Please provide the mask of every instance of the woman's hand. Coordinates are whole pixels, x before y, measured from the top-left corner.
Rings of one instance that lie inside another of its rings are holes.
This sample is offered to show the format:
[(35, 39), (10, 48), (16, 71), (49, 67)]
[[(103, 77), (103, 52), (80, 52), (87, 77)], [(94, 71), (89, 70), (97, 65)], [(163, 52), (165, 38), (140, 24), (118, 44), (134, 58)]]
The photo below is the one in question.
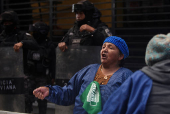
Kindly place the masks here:
[(36, 98), (37, 96), (37, 98), (42, 100), (49, 95), (49, 88), (47, 87), (40, 87), (38, 88), (33, 91), (33, 96), (34, 94)]

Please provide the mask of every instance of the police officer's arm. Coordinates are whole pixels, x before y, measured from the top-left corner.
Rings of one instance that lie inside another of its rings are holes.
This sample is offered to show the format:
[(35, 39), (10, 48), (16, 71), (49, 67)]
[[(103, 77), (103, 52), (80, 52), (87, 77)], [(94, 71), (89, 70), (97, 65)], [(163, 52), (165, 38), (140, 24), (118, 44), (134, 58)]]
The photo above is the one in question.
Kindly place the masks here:
[(65, 42), (60, 42), (58, 45), (59, 49), (64, 52), (67, 48), (68, 50), (68, 48)]
[(25, 33), (27, 34), (24, 34), (24, 39), (22, 40), (21, 41), (23, 45), (23, 48), (26, 48), (32, 50), (38, 50), (39, 49), (39, 45), (38, 44), (34, 39), (29, 33)]
[(69, 35), (71, 31), (72, 33), (73, 29), (72, 27), (70, 30), (69, 28), (69, 30), (66, 34), (58, 45), (59, 49), (64, 52), (67, 48), (68, 49), (67, 45), (69, 45)]
[(21, 47), (32, 50), (38, 50), (39, 48), (38, 44), (37, 43), (29, 33), (25, 33), (22, 35), (23, 36), (18, 39), (19, 43), (16, 43), (13, 48), (14, 48), (14, 49), (17, 53)]
[(112, 34), (109, 29), (105, 23), (102, 23), (97, 26), (99, 27), (94, 28), (86, 24), (85, 24), (80, 27), (80, 31), (86, 30), (87, 31), (91, 33), (91, 38), (93, 38), (93, 42), (96, 43), (93, 45), (100, 46), (104, 43), (103, 42), (105, 39), (106, 38), (109, 36), (113, 35)]
[(80, 27), (80, 32), (84, 31), (93, 32), (95, 31), (95, 27), (94, 29), (92, 26), (85, 24)]
[(23, 45), (23, 43), (21, 42), (17, 43), (16, 43), (13, 48), (14, 48), (14, 51), (16, 52), (20, 51), (19, 50)]

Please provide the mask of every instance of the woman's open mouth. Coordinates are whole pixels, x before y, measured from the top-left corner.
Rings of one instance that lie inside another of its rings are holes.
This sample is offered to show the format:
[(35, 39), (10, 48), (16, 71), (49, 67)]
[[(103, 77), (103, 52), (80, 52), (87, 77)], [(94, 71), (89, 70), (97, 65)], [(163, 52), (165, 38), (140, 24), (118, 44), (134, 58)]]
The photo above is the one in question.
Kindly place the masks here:
[(104, 59), (107, 57), (106, 54), (103, 53), (101, 58)]

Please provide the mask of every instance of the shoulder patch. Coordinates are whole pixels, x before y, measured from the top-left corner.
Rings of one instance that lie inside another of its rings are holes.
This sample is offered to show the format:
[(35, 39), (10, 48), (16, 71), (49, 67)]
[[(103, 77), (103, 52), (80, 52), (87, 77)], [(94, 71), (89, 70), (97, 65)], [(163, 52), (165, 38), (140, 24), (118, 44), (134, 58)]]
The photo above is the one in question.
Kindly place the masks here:
[(26, 35), (31, 36), (31, 34), (27, 33), (26, 34)]
[(69, 35), (73, 35), (73, 32), (70, 32)]
[(106, 29), (105, 30), (105, 31), (108, 36), (112, 36), (112, 34), (108, 28)]

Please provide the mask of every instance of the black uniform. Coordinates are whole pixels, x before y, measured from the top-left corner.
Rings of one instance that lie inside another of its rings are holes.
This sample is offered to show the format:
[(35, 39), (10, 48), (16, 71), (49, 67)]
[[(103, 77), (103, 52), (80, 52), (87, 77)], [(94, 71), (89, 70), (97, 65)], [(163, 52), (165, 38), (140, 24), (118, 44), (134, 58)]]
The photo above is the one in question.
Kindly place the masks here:
[[(84, 20), (75, 22), (74, 26), (67, 32), (67, 34), (63, 37), (62, 42), (64, 42), (68, 45), (73, 45), (75, 44), (87, 46), (100, 46), (102, 45), (105, 38), (112, 35), (106, 24), (102, 22), (101, 21), (100, 19), (101, 15), (100, 11), (96, 8), (92, 4), (87, 1), (83, 2), (82, 7), (81, 4), (75, 4), (74, 7), (73, 12), (82, 11), (83, 11), (85, 15), (85, 19)], [(92, 33), (85, 31), (80, 32), (79, 30), (82, 24), (87, 24), (92, 27), (95, 28), (95, 31)]]
[[(11, 10), (7, 11), (5, 11), (5, 12), (1, 14), (0, 21), (1, 25), (3, 26), (3, 30), (1, 34), (0, 35), (0, 46), (9, 46), (13, 47), (15, 43), (22, 42), (23, 46), (22, 49), (23, 47), (23, 57), (25, 58), (27, 56), (27, 52), (28, 52), (27, 48), (30, 47), (33, 49), (33, 48), (37, 48), (37, 44), (33, 38), (30, 34), (19, 30), (17, 26), (18, 26), (19, 20), (16, 12), (15, 12)], [(5, 26), (4, 22), (12, 22), (12, 24), (6, 25)], [(24, 66), (26, 65), (26, 61), (24, 59)]]
[(38, 43), (38, 49), (34, 50), (29, 50), (28, 53), (27, 60), (28, 70), (27, 74), (30, 76), (37, 77), (46, 77), (52, 79), (56, 78), (55, 77), (55, 62), (56, 56), (55, 51), (55, 47), (52, 41), (48, 39), (40, 43)]
[(23, 43), (23, 48), (25, 48), (25, 49), (29, 47), (32, 49), (36, 49), (37, 48), (37, 44), (33, 38), (30, 34), (25, 32), (19, 31), (19, 29), (14, 29), (12, 32), (8, 33), (4, 32), (6, 31), (4, 29), (0, 35), (0, 45), (3, 46), (12, 46), (16, 43), (21, 42)]
[[(0, 37), (0, 45), (3, 46), (12, 46), (16, 43), (21, 42), (23, 43), (23, 48), (26, 47), (28, 47), (35, 48), (36, 44), (36, 42), (35, 42), (30, 34), (25, 32), (21, 32), (18, 28), (19, 20), (16, 12), (15, 12), (11, 10), (7, 11), (5, 11), (5, 12), (1, 14), (0, 21), (1, 24), (3, 28), (2, 34), (1, 32)], [(6, 22), (12, 22), (12, 24), (3, 24)]]
[(26, 64), (27, 58), (28, 48), (33, 49), (37, 49), (37, 44), (33, 38), (29, 33), (19, 31), (18, 29), (14, 29), (11, 33), (6, 33), (5, 30), (1, 32), (3, 33), (0, 34), (0, 46), (11, 46), (11, 49), (14, 45), (15, 44), (19, 42), (22, 42), (23, 46), (22, 49), (23, 47), (23, 62), (24, 72), (25, 72), (27, 64), (27, 62)]
[[(26, 96), (26, 112), (29, 113), (32, 111), (32, 103), (36, 100), (33, 94), (33, 90), (37, 88), (37, 87), (44, 86), (48, 84), (51, 84), (51, 80), (54, 79), (55, 79), (55, 74), (56, 58), (55, 47), (53, 43), (47, 36), (48, 31), (48, 27), (45, 23), (39, 22), (36, 23), (30, 26), (30, 31), (34, 32), (33, 33), (33, 35), (38, 44), (38, 48), (33, 50), (29, 50), (28, 52), (27, 61), (27, 69), (26, 74), (28, 77), (26, 83), (27, 87)], [(40, 100), (38, 99), (39, 114), (46, 114), (47, 104), (47, 100)]]

